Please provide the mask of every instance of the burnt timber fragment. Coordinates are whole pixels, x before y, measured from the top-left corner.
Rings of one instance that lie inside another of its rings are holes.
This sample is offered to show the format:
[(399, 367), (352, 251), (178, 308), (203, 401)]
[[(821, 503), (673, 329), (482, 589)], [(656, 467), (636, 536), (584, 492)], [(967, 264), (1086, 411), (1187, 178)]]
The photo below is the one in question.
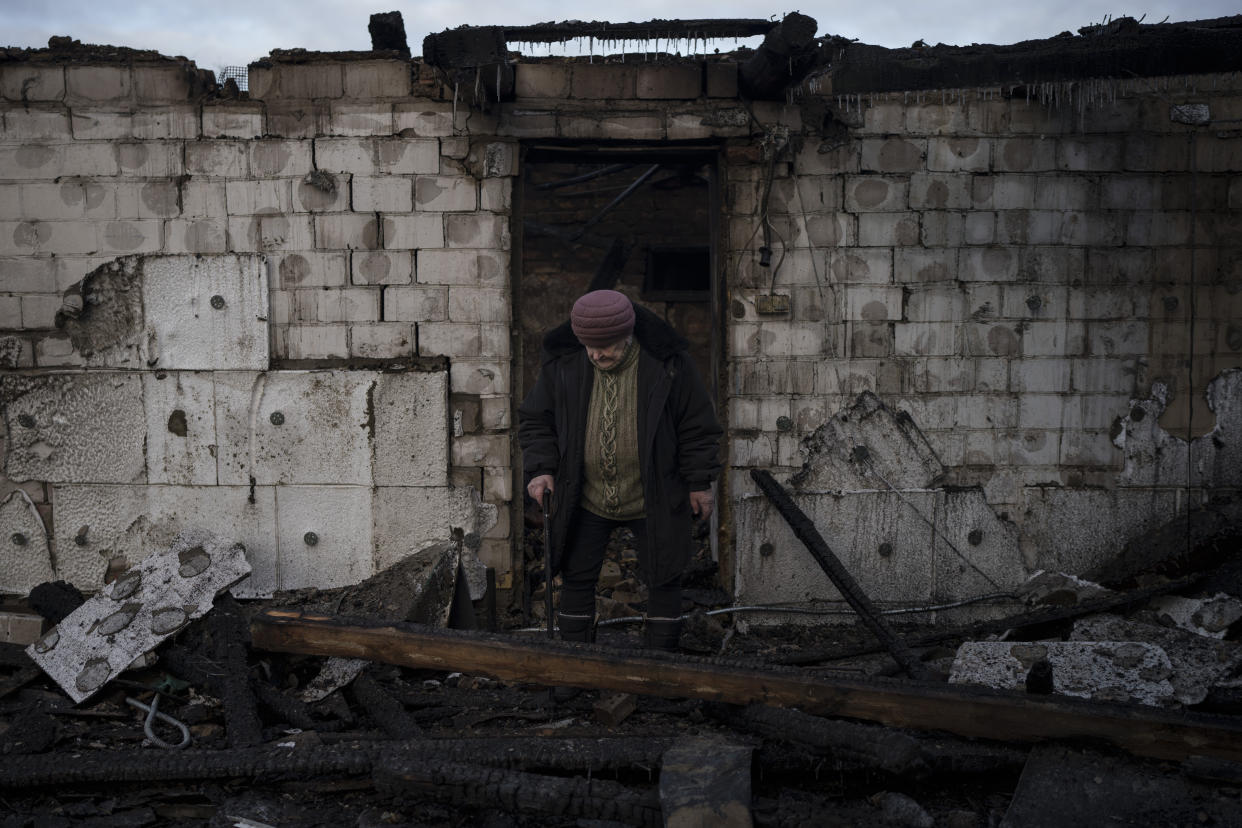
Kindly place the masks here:
[(1097, 739), (1138, 755), (1180, 760), (1196, 754), (1237, 761), (1242, 758), (1242, 724), (1230, 718), (1132, 708), (1121, 705), (910, 682), (813, 677), (790, 669), (760, 669), (725, 660), (696, 658), (670, 653), (619, 654), (606, 648), (559, 641), (518, 641), (509, 636), (439, 630), (403, 623), (388, 624), (270, 611), (252, 618), (251, 633), (255, 648), (308, 655), (346, 655), (417, 668), (452, 670), (510, 681), (529, 681), (548, 686), (564, 685), (658, 696), (693, 698), (737, 704), (760, 703), (778, 707), (795, 707), (811, 714), (841, 716), (919, 730), (941, 730), (967, 737), (1024, 741), (1075, 738)]
[(451, 86), (464, 90), (473, 96), (474, 103), (485, 110), (492, 104), (514, 99), (515, 77), (513, 68), (508, 61), (503, 29), (496, 27), (480, 27), (463, 26), (426, 36), (423, 45), (423, 60), (445, 72)]
[(375, 13), (370, 16), (368, 28), (372, 43), (372, 49), (376, 51), (394, 51), (407, 58), (411, 56), (401, 11), (393, 11), (384, 13)]
[(752, 469), (750, 475), (781, 515), (789, 524), (795, 535), (808, 549), (869, 630), (879, 639), (904, 671), (913, 678), (927, 680), (937, 678), (908, 648), (886, 623), (879, 612), (830, 548), (807, 515), (795, 505), (789, 495), (766, 470)]
[(500, 807), (510, 813), (544, 814), (619, 822), (629, 825), (662, 826), (659, 801), (655, 793), (636, 790), (615, 782), (581, 777), (560, 777), (474, 766), (453, 762), (428, 762), (425, 756), (412, 759), (384, 759), (374, 771), (373, 778), (377, 791), (397, 795), (415, 794), (457, 805)]
[(780, 24), (766, 33), (764, 40), (753, 56), (739, 67), (740, 85), (744, 96), (753, 99), (781, 99), (785, 89), (800, 82), (815, 65), (819, 52), (819, 45), (815, 38), (818, 23), (812, 18), (795, 11), (786, 15)]
[(1239, 71), (1242, 66), (1242, 16), (1192, 22), (1101, 27), (1081, 30), (1084, 37), (1062, 36), (1007, 45), (975, 44), (963, 47), (943, 45), (894, 49), (833, 38), (830, 43), (831, 87), (834, 94), (908, 90), (950, 89), (993, 85), (1008, 86), (1011, 96), (1029, 95), (1031, 82), (1044, 83), (1092, 78), (1130, 78)]

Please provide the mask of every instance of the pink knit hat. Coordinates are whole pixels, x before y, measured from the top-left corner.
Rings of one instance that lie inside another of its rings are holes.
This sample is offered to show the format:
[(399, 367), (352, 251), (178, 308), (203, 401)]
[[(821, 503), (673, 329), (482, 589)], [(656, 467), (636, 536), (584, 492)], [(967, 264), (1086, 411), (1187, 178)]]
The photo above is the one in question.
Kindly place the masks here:
[(632, 302), (624, 295), (614, 290), (597, 290), (584, 295), (576, 301), (571, 312), (571, 325), (573, 332), (585, 347), (603, 347), (622, 340), (632, 332), (635, 321), (635, 312)]

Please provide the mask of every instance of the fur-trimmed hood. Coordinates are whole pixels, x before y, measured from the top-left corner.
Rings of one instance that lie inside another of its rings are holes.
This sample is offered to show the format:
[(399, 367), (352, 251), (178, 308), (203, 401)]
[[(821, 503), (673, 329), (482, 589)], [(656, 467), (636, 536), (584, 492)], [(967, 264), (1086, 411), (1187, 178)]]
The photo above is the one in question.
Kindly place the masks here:
[[(644, 351), (662, 361), (679, 352), (688, 350), (689, 342), (655, 313), (634, 303), (635, 317), (634, 336)], [(571, 324), (568, 320), (546, 334), (542, 343), (542, 363), (580, 350), (584, 347), (572, 331)]]

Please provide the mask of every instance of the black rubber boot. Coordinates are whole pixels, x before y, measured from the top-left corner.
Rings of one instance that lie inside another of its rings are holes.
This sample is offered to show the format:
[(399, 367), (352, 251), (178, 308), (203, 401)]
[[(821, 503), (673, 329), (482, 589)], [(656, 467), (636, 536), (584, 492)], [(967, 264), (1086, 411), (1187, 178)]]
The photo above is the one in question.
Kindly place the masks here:
[(557, 612), (557, 626), (559, 630), (559, 636), (562, 640), (589, 643), (595, 643), (595, 620), (593, 615), (576, 615)]
[(678, 650), (682, 624), (681, 618), (657, 618), (647, 617), (644, 633), (644, 643), (647, 648), (674, 651)]
[[(595, 643), (595, 618), (591, 615), (576, 615), (557, 612), (557, 625), (559, 629), (559, 636), (562, 640), (586, 643)], [(580, 688), (570, 686), (552, 687), (551, 698), (554, 703), (560, 704), (565, 703), (577, 697), (584, 691)]]

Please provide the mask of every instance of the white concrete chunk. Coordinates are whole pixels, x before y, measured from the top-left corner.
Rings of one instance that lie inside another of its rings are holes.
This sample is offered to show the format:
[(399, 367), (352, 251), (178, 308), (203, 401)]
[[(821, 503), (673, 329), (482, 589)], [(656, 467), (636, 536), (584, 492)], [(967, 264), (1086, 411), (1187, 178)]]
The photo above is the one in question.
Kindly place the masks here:
[(1051, 667), (1054, 693), (1108, 702), (1135, 703), (1165, 707), (1174, 701), (1174, 689), (1169, 680), (1174, 671), (1168, 655), (1162, 648), (1144, 642), (1128, 641), (998, 642), (968, 642), (960, 647), (949, 677), (950, 683), (983, 685), (999, 689), (1024, 689), (1028, 673), (1036, 662), (1046, 660)]
[(446, 486), (448, 482), (449, 452), (448, 429), (448, 374), (442, 371), (425, 372), (386, 373), (377, 375), (371, 402), (374, 419), (374, 486)]
[(211, 609), (214, 597), (250, 572), (240, 544), (203, 530), (191, 530), (180, 533), (169, 548), (144, 560), (139, 566), (127, 570), (103, 591), (91, 598), (25, 651), (76, 703), (88, 699), (140, 656)]
[(26, 595), (34, 586), (54, 579), (47, 534), (43, 521), (35, 506), (26, 493), (19, 489), (12, 492), (0, 505), (0, 593)]
[(137, 375), (114, 372), (62, 373), (26, 376), (12, 375), (0, 378), (0, 394), (9, 436), (5, 466), (5, 476), (14, 481), (125, 483), (142, 482), (145, 477), (144, 441), (146, 429), (141, 380)]
[(374, 574), (372, 543), (372, 490), (367, 487), (327, 486), (281, 486), (276, 489), (277, 528), (279, 540), (278, 563), (278, 589), (295, 589), (307, 587), (328, 588), (358, 583)]
[(248, 372), (219, 372), (215, 375), (218, 451), (218, 480), (223, 485), (248, 485), (252, 477), (258, 485), (275, 484), (370, 485), (372, 481), (368, 396), (378, 377), (374, 372), (346, 371), (282, 371), (257, 374)]
[(147, 419), (146, 452), (148, 482), (153, 484), (214, 485), (217, 480), (214, 385), (211, 375), (189, 372), (143, 373), (144, 401)]
[(1162, 621), (1169, 621), (1181, 629), (1206, 637), (1223, 639), (1232, 625), (1242, 617), (1242, 600), (1222, 592), (1206, 598), (1191, 598), (1179, 596), (1160, 596), (1150, 601), (1150, 607)]
[(237, 255), (154, 256), (144, 262), (142, 286), (145, 325), (151, 340), (149, 361), (154, 359), (159, 368), (184, 370), (205, 369), (263, 370), (268, 367), (268, 295), (264, 257)]

